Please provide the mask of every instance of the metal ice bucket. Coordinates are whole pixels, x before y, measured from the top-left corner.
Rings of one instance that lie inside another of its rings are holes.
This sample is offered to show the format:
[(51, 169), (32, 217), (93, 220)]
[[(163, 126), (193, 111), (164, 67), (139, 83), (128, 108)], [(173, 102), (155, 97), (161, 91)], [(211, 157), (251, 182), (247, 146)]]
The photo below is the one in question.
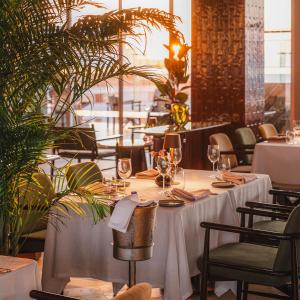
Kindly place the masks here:
[(156, 203), (152, 203), (151, 205), (143, 207), (136, 207), (133, 214), (129, 224), (127, 232), (123, 233), (113, 229), (113, 254), (114, 258), (121, 260), (130, 261), (140, 261), (149, 259), (152, 257), (153, 249), (153, 234), (155, 222), (155, 218), (157, 205)]

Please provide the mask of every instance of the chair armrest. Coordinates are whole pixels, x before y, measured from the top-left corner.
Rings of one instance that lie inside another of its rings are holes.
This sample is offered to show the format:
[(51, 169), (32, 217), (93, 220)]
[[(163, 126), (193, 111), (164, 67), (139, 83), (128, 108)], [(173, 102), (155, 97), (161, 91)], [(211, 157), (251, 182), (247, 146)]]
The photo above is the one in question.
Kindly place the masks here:
[(280, 196), (295, 197), (299, 197), (300, 199), (300, 192), (293, 191), (281, 190), (271, 189), (269, 192), (271, 195)]
[(236, 211), (239, 213), (247, 214), (253, 216), (260, 216), (274, 218), (285, 220), (289, 217), (289, 213), (276, 212), (272, 211), (264, 210), (253, 209), (251, 208), (246, 208), (238, 207)]
[(71, 300), (75, 300), (75, 298), (73, 298), (56, 294), (45, 292), (35, 290), (31, 290), (33, 291), (30, 291), (30, 297), (39, 300)]
[(289, 206), (282, 205), (278, 204), (270, 204), (258, 202), (254, 202), (248, 201), (244, 204), (248, 207), (253, 208), (257, 208), (273, 210), (278, 211), (289, 213), (293, 210), (293, 207)]
[(214, 223), (205, 222), (201, 222), (200, 226), (209, 230), (211, 229), (214, 230), (229, 232), (233, 233), (246, 234), (255, 237), (262, 237), (277, 240), (277, 241), (284, 240), (290, 240), (295, 237), (298, 238), (300, 237), (300, 234), (294, 235), (290, 235), (278, 233), (274, 233), (269, 231), (258, 230), (242, 227), (233, 226)]
[(96, 139), (96, 142), (109, 140), (118, 139), (122, 137), (122, 135), (112, 135), (110, 136), (104, 137), (100, 139)]

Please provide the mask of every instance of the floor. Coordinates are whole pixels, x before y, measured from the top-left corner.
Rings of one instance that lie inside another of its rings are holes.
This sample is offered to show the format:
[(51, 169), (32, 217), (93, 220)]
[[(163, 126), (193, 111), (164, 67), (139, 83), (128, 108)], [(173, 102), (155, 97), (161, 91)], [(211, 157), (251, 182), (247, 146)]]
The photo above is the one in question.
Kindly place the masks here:
[[(67, 285), (64, 290), (64, 295), (67, 296), (77, 298), (83, 300), (109, 300), (113, 298), (112, 283), (99, 280), (91, 278), (71, 278), (70, 282)], [(234, 294), (230, 290), (219, 298), (211, 292), (209, 295), (207, 300), (235, 300), (236, 298)], [(278, 291), (272, 288), (250, 285), (248, 289), (253, 290), (276, 293)], [(161, 290), (157, 288), (153, 288), (151, 300), (162, 300), (163, 298), (161, 292)], [(258, 300), (269, 299), (252, 295), (249, 295), (248, 300)], [(41, 272), (42, 272), (43, 256), (38, 258), (38, 265)], [(195, 294), (190, 297), (186, 300), (199, 300), (199, 294)], [(125, 292), (127, 288), (125, 285), (119, 293)]]
[[(110, 282), (105, 282), (93, 279), (72, 278), (71, 282), (66, 286), (64, 293), (67, 296), (75, 297), (80, 299), (89, 300), (107, 300), (113, 298), (112, 286)], [(225, 294), (219, 298), (212, 294), (207, 298), (210, 300), (235, 300), (234, 294), (230, 291)], [(164, 298), (162, 298), (160, 289), (152, 289), (152, 300), (160, 300)], [(265, 291), (267, 290), (270, 291), (270, 288), (261, 287), (255, 286), (250, 286), (250, 290), (252, 288), (256, 290)], [(267, 299), (267, 298), (258, 297), (253, 295), (248, 297), (248, 300), (252, 300)], [(188, 300), (199, 300), (199, 293), (191, 296)], [(122, 292), (126, 290), (125, 286), (121, 291)]]

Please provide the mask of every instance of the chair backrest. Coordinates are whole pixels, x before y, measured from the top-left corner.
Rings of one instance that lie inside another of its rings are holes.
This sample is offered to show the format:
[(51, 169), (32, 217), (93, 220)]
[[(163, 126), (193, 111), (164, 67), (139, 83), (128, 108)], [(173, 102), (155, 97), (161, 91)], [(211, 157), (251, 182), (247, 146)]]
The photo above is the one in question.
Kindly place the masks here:
[(23, 214), (23, 225), (22, 232), (25, 233), (32, 233), (30, 232), (46, 229), (47, 225), (47, 221), (45, 217), (48, 212), (49, 201), (55, 198), (55, 191), (49, 176), (43, 173), (34, 173), (31, 180), (28, 184), (26, 183), (19, 188), (20, 194), (20, 198), (24, 203), (24, 208), (25, 206), (29, 209), (24, 209)]
[(140, 283), (132, 287), (123, 293), (113, 298), (112, 300), (150, 300), (151, 298), (151, 285), (147, 283)]
[[(278, 249), (277, 256), (274, 265), (274, 270), (283, 272), (286, 271), (290, 271), (291, 267), (291, 257), (290, 242), (286, 241), (281, 241), (279, 246)], [(300, 233), (300, 205), (297, 205), (293, 210), (289, 216), (285, 228), (284, 233), (287, 234)], [(297, 241), (297, 250), (298, 258), (300, 253), (299, 248), (299, 243), (300, 241)]]
[[(233, 145), (232, 144), (229, 138), (226, 134), (222, 133), (217, 133), (215, 134), (214, 134), (209, 137), (209, 141), (211, 145), (219, 145), (220, 151), (220, 152), (227, 151), (234, 151)], [(237, 156), (234, 154), (226, 154), (221, 156), (225, 156), (229, 158), (230, 160), (231, 167), (236, 167), (238, 164)]]
[(117, 144), (116, 150), (117, 154), (117, 160), (120, 158), (129, 158), (131, 159), (132, 169), (132, 173), (133, 177), (137, 172), (139, 172), (143, 171), (147, 169), (147, 166), (145, 154), (145, 150), (143, 145), (122, 146)]
[[(236, 142), (237, 144), (242, 146), (249, 145), (255, 145), (256, 143), (256, 138), (251, 128), (245, 127), (241, 128), (239, 128), (235, 130), (235, 136)], [(241, 155), (241, 158), (245, 164), (251, 164), (253, 155), (251, 154), (243, 154), (245, 155)]]
[(61, 139), (60, 137), (56, 143), (56, 146), (61, 150), (76, 150), (80, 151), (84, 150), (93, 152), (97, 153), (97, 148), (96, 135), (94, 127), (92, 124), (91, 128), (83, 128), (79, 127), (73, 128), (57, 128), (58, 131), (65, 132), (65, 134)]
[(273, 124), (263, 124), (258, 127), (258, 128), (260, 136), (265, 140), (266, 140), (274, 136), (276, 136), (278, 135), (278, 131), (277, 130)]
[(85, 163), (80, 163), (73, 165), (70, 166), (67, 170), (66, 175), (68, 183), (69, 188), (73, 190), (74, 190), (82, 186), (85, 186), (95, 182), (101, 182), (103, 178), (102, 173), (98, 166), (95, 162), (83, 162)]

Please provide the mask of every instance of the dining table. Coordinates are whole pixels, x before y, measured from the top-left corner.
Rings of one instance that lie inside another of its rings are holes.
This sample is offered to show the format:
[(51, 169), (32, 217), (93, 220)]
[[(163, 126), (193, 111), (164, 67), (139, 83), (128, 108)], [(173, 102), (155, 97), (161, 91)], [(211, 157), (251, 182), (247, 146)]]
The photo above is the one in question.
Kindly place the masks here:
[(26, 300), (33, 299), (29, 296), (30, 290), (41, 290), (41, 280), (37, 262), (35, 260), (17, 257), (5, 256), (0, 255), (0, 299), (11, 300)]
[[(137, 282), (149, 282), (153, 287), (163, 289), (163, 297), (167, 300), (185, 300), (193, 293), (191, 277), (201, 274), (197, 263), (203, 252), (204, 240), (204, 230), (200, 227), (200, 223), (206, 221), (239, 226), (240, 218), (236, 211), (237, 207), (244, 206), (246, 201), (272, 202), (268, 193), (271, 187), (271, 182), (268, 175), (256, 175), (251, 182), (224, 189), (212, 187), (212, 182), (216, 181), (216, 172), (196, 170), (185, 170), (185, 190), (190, 191), (201, 189), (210, 189), (211, 195), (196, 201), (187, 201), (184, 206), (174, 208), (158, 206), (153, 237), (154, 246), (152, 258), (146, 261), (137, 262)], [(46, 239), (42, 280), (43, 290), (58, 293), (62, 292), (71, 277), (91, 277), (121, 285), (128, 282), (128, 263), (113, 258), (113, 241), (112, 230), (108, 227), (109, 217), (106, 218), (95, 224), (87, 206), (86, 208), (87, 213), (84, 217), (74, 214), (69, 218), (65, 218), (62, 226), (58, 219), (49, 220)], [(141, 200), (152, 200), (157, 201), (166, 197), (161, 188), (156, 185), (154, 180), (131, 178), (128, 193), (132, 191), (137, 192)], [(226, 243), (237, 241), (239, 236), (231, 233), (212, 231), (210, 247), (214, 248)], [(230, 288), (227, 282), (220, 286), (220, 290), (224, 292)]]
[(300, 144), (292, 144), (284, 142), (270, 142), (266, 141), (261, 143), (256, 144), (254, 152), (252, 167), (252, 172), (256, 173), (265, 174), (269, 175), (274, 186), (280, 186), (284, 185), (291, 186), (296, 186), (300, 187), (300, 178), (299, 174), (300, 166)]

